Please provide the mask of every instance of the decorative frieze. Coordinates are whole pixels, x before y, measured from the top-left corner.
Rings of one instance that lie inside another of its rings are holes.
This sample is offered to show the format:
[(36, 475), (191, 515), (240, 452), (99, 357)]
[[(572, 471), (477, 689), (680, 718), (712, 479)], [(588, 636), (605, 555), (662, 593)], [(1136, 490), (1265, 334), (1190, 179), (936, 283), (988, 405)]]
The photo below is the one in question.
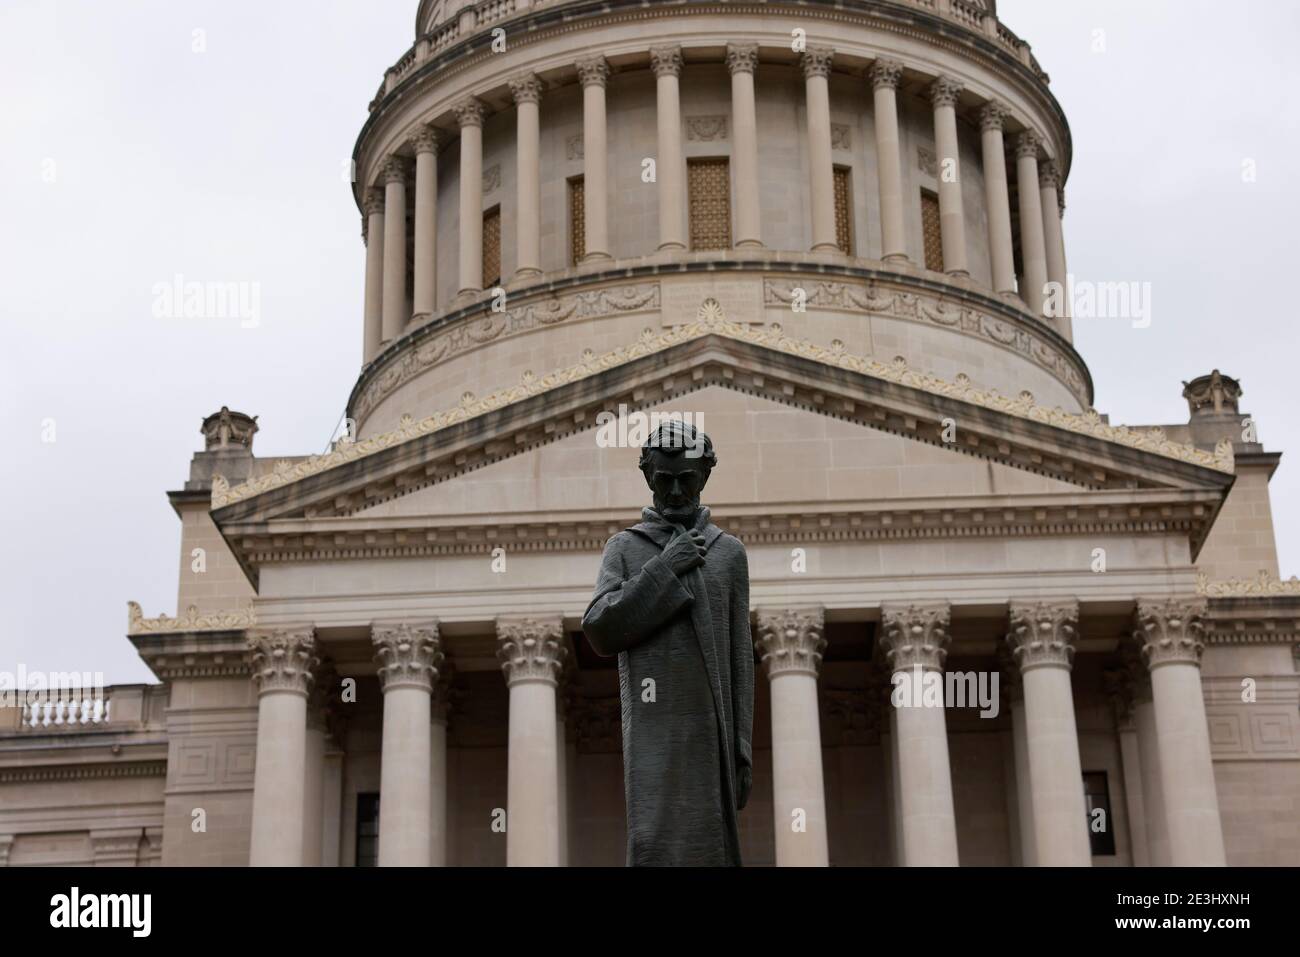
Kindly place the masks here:
[(726, 115), (703, 115), (686, 117), (685, 121), (687, 140), (695, 142), (708, 142), (725, 141), (728, 137), (728, 119)]
[(831, 123), (831, 141), (832, 149), (843, 151), (852, 151), (851, 127), (845, 124), (839, 124)]
[(248, 636), (247, 645), (250, 652), (253, 682), (261, 694), (283, 691), (293, 692), (306, 696), (312, 683), (315, 670), (319, 663), (315, 655), (314, 629), (309, 625), (254, 632)]
[(562, 619), (558, 618), (526, 618), (501, 618), (497, 620), (498, 655), (508, 686), (525, 681), (540, 681), (556, 685), (567, 654), (563, 641)]
[(917, 164), (919, 170), (934, 178), (938, 178), (938, 159), (936, 153), (931, 149), (920, 145), (917, 150)]
[(805, 674), (816, 677), (819, 673), (826, 641), (823, 635), (824, 623), (824, 610), (820, 607), (780, 609), (760, 609), (756, 612), (758, 637), (755, 643), (770, 680), (787, 673)]
[(1204, 648), (1205, 622), (1207, 603), (1205, 598), (1156, 600), (1138, 599), (1135, 615), (1133, 636), (1140, 648), (1148, 668), (1153, 669), (1161, 665), (1175, 663), (1199, 665)]
[(1294, 576), (1286, 580), (1280, 580), (1265, 570), (1261, 570), (1255, 579), (1242, 579), (1212, 580), (1203, 572), (1198, 573), (1196, 590), (1198, 595), (1215, 598), (1243, 598), (1300, 595), (1300, 579)]
[(128, 635), (205, 631), (245, 630), (256, 626), (256, 615), (253, 607), (223, 611), (201, 612), (193, 605), (188, 606), (184, 614), (176, 617), (163, 615), (153, 618), (144, 618), (140, 604), (128, 600)]
[(500, 164), (495, 164), (482, 172), (482, 191), (485, 196), (499, 189), (501, 184), (501, 168)]
[(585, 157), (584, 142), (584, 138), (582, 134), (577, 134), (569, 137), (566, 141), (566, 158), (571, 161), (583, 160)]
[(881, 607), (882, 622), (880, 640), (888, 663), (893, 673), (919, 667), (924, 670), (943, 671), (949, 641), (950, 605), (945, 602), (912, 604), (907, 605), (884, 603)]
[(1010, 627), (1007, 636), (1007, 643), (1021, 672), (1044, 666), (1071, 668), (1078, 628), (1079, 605), (1077, 601), (1058, 603), (1011, 603), (1009, 614)]
[(443, 658), (437, 621), (419, 623), (374, 623), (371, 634), (376, 656), (380, 663), (378, 674), (383, 691), (401, 687), (411, 687), (432, 691)]

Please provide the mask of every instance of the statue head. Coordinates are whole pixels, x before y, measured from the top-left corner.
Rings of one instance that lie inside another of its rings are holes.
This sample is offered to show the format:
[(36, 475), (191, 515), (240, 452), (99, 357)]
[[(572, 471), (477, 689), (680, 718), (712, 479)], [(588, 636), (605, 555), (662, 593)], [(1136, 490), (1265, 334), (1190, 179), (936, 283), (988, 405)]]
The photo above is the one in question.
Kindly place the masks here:
[(708, 436), (688, 422), (670, 418), (653, 430), (642, 448), (639, 466), (653, 495), (653, 506), (667, 521), (689, 525), (700, 505), (700, 496), (718, 459)]

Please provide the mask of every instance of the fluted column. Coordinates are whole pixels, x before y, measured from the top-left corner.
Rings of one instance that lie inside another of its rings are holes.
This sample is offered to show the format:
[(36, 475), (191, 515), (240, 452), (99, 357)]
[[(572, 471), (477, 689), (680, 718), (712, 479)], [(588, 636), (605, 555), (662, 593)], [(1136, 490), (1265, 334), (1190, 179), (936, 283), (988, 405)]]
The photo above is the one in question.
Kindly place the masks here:
[(902, 75), (902, 64), (892, 60), (880, 59), (873, 64), (869, 74), (874, 100), (874, 116), (881, 215), (882, 243), (882, 258), (886, 261), (899, 261), (907, 259), (905, 230), (904, 225), (901, 150), (898, 122), (896, 94)]
[(437, 195), (437, 154), (440, 138), (438, 130), (430, 125), (423, 125), (410, 141), (416, 156), (415, 191), (413, 319), (430, 317), (435, 312), (436, 294), (436, 217)]
[(985, 184), (993, 290), (1011, 296), (1016, 290), (1008, 185), (1003, 128), (1006, 113), (1005, 108), (995, 102), (989, 102), (980, 113), (983, 170)]
[(379, 866), (430, 866), (431, 787), (431, 693), (443, 657), (436, 621), (417, 624), (397, 623), (372, 625), (372, 639), (380, 666), (378, 672), (383, 695), (383, 717), (379, 827)]
[(385, 343), (400, 337), (409, 317), (406, 313), (406, 174), (404, 162), (396, 156), (389, 158), (382, 169), (385, 188), (384, 249), (382, 326), (382, 338)]
[(258, 692), (258, 723), (250, 848), (250, 866), (301, 866), (304, 850), (302, 819), (305, 811), (307, 700), (316, 664), (314, 631), (309, 625), (253, 633), (248, 640), (252, 666), (252, 679)]
[(308, 697), (306, 712), (306, 742), (305, 755), (303, 833), (303, 866), (316, 867), (323, 865), (325, 755), (328, 748), (328, 734), (324, 712), (325, 698), (335, 679), (319, 672), (314, 678)]
[(805, 78), (809, 160), (810, 164), (810, 188), (812, 227), (812, 250), (817, 251), (838, 251), (834, 201), (833, 163), (828, 81), (832, 68), (834, 51), (828, 48), (810, 48), (802, 54), (802, 66)]
[(510, 86), (516, 106), (517, 118), (516, 146), (517, 150), (516, 174), (517, 184), (516, 241), (517, 250), (515, 280), (541, 275), (540, 232), (540, 105), (542, 86), (539, 77), (530, 73), (511, 79)]
[(607, 172), (608, 166), (607, 143), (606, 88), (609, 72), (608, 64), (602, 56), (580, 61), (577, 66), (583, 90), (584, 134), (584, 185), (583, 196), (585, 215), (584, 223), (586, 250), (583, 262), (610, 259), (607, 214)]
[(1043, 216), (1048, 281), (1057, 285), (1060, 290), (1059, 301), (1061, 305), (1060, 314), (1051, 317), (1055, 329), (1068, 340), (1072, 340), (1071, 319), (1071, 305), (1069, 296), (1068, 276), (1063, 237), (1062, 216), (1063, 210), (1060, 197), (1060, 170), (1055, 160), (1049, 160), (1039, 165), (1040, 202)]
[(1175, 600), (1138, 600), (1134, 634), (1150, 672), (1165, 813), (1171, 866), (1225, 866), (1226, 859), (1201, 680), (1200, 662), (1202, 653), (1206, 603), (1203, 599)]
[(966, 248), (963, 190), (960, 169), (960, 153), (956, 117), (956, 106), (963, 87), (951, 77), (941, 76), (932, 84), (930, 92), (933, 111), (936, 147), (938, 158), (938, 195), (944, 268), (947, 274), (962, 277), (970, 276)]
[(1031, 131), (1026, 131), (1017, 136), (1016, 145), (1021, 247), (1025, 286), (1022, 297), (1031, 311), (1040, 316), (1044, 313), (1045, 291), (1048, 276), (1043, 214), (1039, 189), (1038, 153), (1040, 146), (1039, 138)]
[(460, 155), (459, 296), (471, 296), (482, 291), (483, 278), (482, 271), (482, 125), (484, 114), (483, 103), (471, 97), (460, 101), (454, 107), (461, 135)]
[(565, 656), (562, 621), (558, 618), (502, 618), (497, 621), (498, 653), (509, 690), (508, 784), (507, 803), (507, 866), (558, 866), (560, 862), (559, 837), (558, 735), (556, 717), (556, 694), (559, 672)]
[(758, 48), (756, 44), (730, 44), (727, 48), (726, 60), (731, 76), (732, 108), (732, 165), (735, 187), (736, 231), (736, 247), (762, 247), (758, 175), (758, 151), (754, 76), (758, 60)]
[(915, 605), (882, 603), (882, 642), (892, 673), (891, 679), (897, 692), (902, 681), (912, 682), (912, 706), (895, 707), (899, 791), (902, 803), (903, 855), (906, 866), (957, 866), (958, 858), (955, 817), (944, 708), (929, 706), (915, 699), (921, 697), (922, 683), (930, 672), (941, 676), (949, 637), (949, 606), (946, 602)]
[(383, 192), (376, 188), (368, 188), (365, 193), (363, 204), (365, 223), (364, 235), (366, 247), (364, 306), (363, 362), (369, 362), (380, 351), (382, 339), (384, 260), (384, 210), (385, 204)]
[(439, 669), (439, 679), (435, 684), (431, 701), (430, 726), (430, 755), (429, 759), (431, 786), (430, 817), (430, 866), (438, 867), (447, 866), (447, 737), (450, 707), (451, 681), (451, 669), (444, 658), (443, 667)]
[(1078, 626), (1078, 602), (1056, 603), (1011, 603), (1008, 644), (1020, 669), (1024, 696), (1026, 748), (1029, 766), (1037, 864), (1044, 866), (1091, 866), (1091, 852), (1070, 672)]
[(776, 862), (778, 866), (827, 866), (829, 861), (817, 682), (825, 643), (822, 607), (757, 611), (758, 637), (756, 644), (769, 679), (772, 726), (773, 800), (776, 842)]
[(684, 177), (685, 163), (682, 146), (679, 80), (683, 63), (681, 48), (677, 46), (651, 48), (651, 66), (656, 77), (657, 93), (657, 147), (658, 155), (656, 171), (659, 203), (660, 250), (680, 250), (688, 248), (684, 214), (686, 202)]

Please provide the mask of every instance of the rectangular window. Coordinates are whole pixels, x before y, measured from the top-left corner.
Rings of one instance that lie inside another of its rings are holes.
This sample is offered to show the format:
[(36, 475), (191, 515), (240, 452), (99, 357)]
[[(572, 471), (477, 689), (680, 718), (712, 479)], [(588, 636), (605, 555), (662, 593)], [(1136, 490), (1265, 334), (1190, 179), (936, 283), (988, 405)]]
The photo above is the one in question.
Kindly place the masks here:
[(851, 177), (851, 168), (836, 165), (833, 169), (833, 177), (836, 239), (839, 249), (847, 255), (853, 255)]
[(356, 831), (356, 867), (378, 867), (379, 801), (379, 793), (357, 793)]
[(1086, 772), (1082, 773), (1088, 819), (1088, 829), (1092, 856), (1114, 856), (1116, 852), (1113, 822), (1108, 787), (1108, 774), (1103, 771)]
[(726, 157), (688, 160), (688, 197), (690, 221), (690, 249), (695, 250), (729, 249), (731, 245), (731, 213), (729, 161)]
[(944, 267), (939, 200), (936, 194), (928, 190), (921, 189), (921, 205), (925, 267), (931, 271), (944, 272)]
[(500, 207), (497, 206), (483, 214), (482, 255), (482, 276), (485, 290), (499, 286), (501, 277), (501, 228)]
[(570, 265), (578, 265), (585, 256), (585, 219), (584, 178), (580, 176), (569, 179), (569, 217), (570, 239)]

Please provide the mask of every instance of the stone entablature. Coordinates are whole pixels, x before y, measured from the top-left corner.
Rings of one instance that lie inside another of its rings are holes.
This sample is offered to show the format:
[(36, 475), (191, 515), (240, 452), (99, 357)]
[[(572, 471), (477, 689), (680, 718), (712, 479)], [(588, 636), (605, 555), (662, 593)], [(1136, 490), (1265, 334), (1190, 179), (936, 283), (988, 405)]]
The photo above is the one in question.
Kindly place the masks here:
[(187, 608), (185, 614), (173, 617), (165, 615), (149, 618), (144, 616), (140, 605), (133, 601), (128, 601), (128, 635), (136, 635), (212, 631), (231, 631), (256, 627), (256, 616), (253, 607), (216, 612), (202, 613), (193, 604)]

